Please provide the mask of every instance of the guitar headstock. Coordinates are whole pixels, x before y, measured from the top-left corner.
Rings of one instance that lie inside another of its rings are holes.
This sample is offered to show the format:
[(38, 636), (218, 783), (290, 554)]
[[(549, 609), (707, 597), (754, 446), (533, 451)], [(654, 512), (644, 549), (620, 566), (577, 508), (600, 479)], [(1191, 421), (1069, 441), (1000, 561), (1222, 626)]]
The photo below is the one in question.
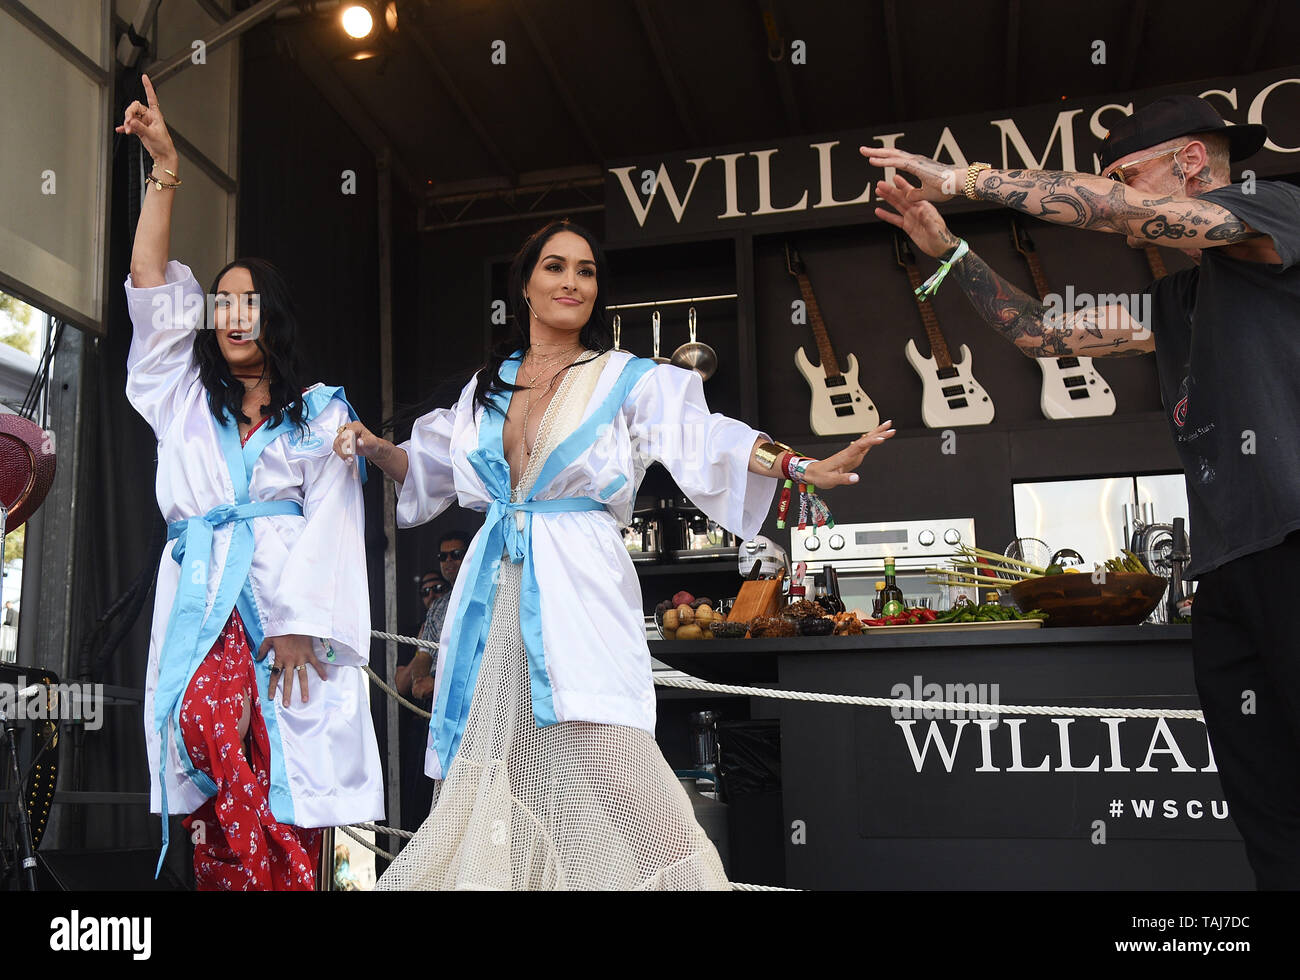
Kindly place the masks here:
[(806, 270), (797, 250), (787, 242), (784, 247), (787, 268), (791, 275), (797, 277), (806, 274)]
[(1012, 237), (1014, 246), (1019, 253), (1027, 257), (1036, 251), (1036, 247), (1027, 230), (1016, 217), (1012, 217), (1011, 222)]
[(905, 269), (916, 264), (916, 258), (911, 248), (909, 237), (902, 233), (894, 232), (894, 246), (897, 263)]

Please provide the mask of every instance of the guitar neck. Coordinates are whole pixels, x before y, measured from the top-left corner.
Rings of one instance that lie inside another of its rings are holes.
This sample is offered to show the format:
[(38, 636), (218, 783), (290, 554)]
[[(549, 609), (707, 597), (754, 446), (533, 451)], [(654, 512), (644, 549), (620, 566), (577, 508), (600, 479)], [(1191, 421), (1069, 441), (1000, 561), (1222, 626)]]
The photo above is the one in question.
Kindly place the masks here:
[(1039, 299), (1045, 301), (1050, 291), (1037, 252), (1023, 253), (1031, 273), (1032, 280)]
[(1164, 265), (1163, 260), (1158, 248), (1152, 244), (1144, 247), (1146, 258), (1152, 274), (1155, 279), (1159, 279), (1167, 276), (1167, 271)]
[(838, 377), (841, 373), (838, 359), (833, 349), (810, 282), (806, 274), (799, 272), (796, 276), (808, 315), (808, 321), (812, 328), (818, 348), (821, 366), (829, 378)]
[(940, 329), (938, 319), (930, 301), (922, 301), (915, 291), (922, 285), (922, 279), (915, 265), (909, 263), (904, 266), (919, 311), (924, 325), (931, 350), (931, 354), (940, 369), (946, 369), (952, 367), (952, 359), (945, 339)]

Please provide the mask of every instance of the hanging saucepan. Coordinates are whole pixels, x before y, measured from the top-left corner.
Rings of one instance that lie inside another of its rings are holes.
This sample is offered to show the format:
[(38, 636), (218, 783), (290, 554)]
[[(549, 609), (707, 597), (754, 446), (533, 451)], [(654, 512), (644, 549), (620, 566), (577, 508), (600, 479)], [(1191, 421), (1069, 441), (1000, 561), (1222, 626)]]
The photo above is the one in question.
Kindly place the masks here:
[(616, 312), (612, 320), (613, 333), (613, 342), (615, 351), (621, 350), (620, 346), (621, 332), (621, 316)]
[(657, 363), (664, 364), (671, 363), (670, 359), (660, 355), (660, 344), (661, 316), (658, 310), (654, 310), (652, 314), (653, 354), (652, 360)]
[(718, 365), (718, 359), (716, 353), (712, 347), (696, 340), (696, 312), (693, 306), (688, 311), (690, 341), (682, 345), (674, 352), (671, 361), (674, 365), (695, 370), (700, 376), (706, 382), (715, 372)]

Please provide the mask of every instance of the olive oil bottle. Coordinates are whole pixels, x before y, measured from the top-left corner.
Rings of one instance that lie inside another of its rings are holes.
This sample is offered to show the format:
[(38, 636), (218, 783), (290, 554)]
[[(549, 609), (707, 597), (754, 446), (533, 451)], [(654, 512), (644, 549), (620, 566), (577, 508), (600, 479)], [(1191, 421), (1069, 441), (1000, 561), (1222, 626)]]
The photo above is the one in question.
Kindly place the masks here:
[(885, 559), (885, 587), (882, 594), (882, 615), (886, 617), (900, 614), (905, 611), (904, 595), (896, 583), (895, 560), (891, 555)]

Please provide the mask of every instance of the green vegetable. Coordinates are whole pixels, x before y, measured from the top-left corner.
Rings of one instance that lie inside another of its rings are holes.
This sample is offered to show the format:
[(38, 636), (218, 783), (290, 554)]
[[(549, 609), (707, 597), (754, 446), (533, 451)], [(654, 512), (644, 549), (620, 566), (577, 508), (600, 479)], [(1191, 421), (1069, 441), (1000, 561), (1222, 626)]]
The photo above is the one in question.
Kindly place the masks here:
[(1045, 575), (1054, 575), (1063, 574), (1064, 571), (1062, 566), (1058, 564), (1052, 564), (1047, 567), (1045, 571)]

